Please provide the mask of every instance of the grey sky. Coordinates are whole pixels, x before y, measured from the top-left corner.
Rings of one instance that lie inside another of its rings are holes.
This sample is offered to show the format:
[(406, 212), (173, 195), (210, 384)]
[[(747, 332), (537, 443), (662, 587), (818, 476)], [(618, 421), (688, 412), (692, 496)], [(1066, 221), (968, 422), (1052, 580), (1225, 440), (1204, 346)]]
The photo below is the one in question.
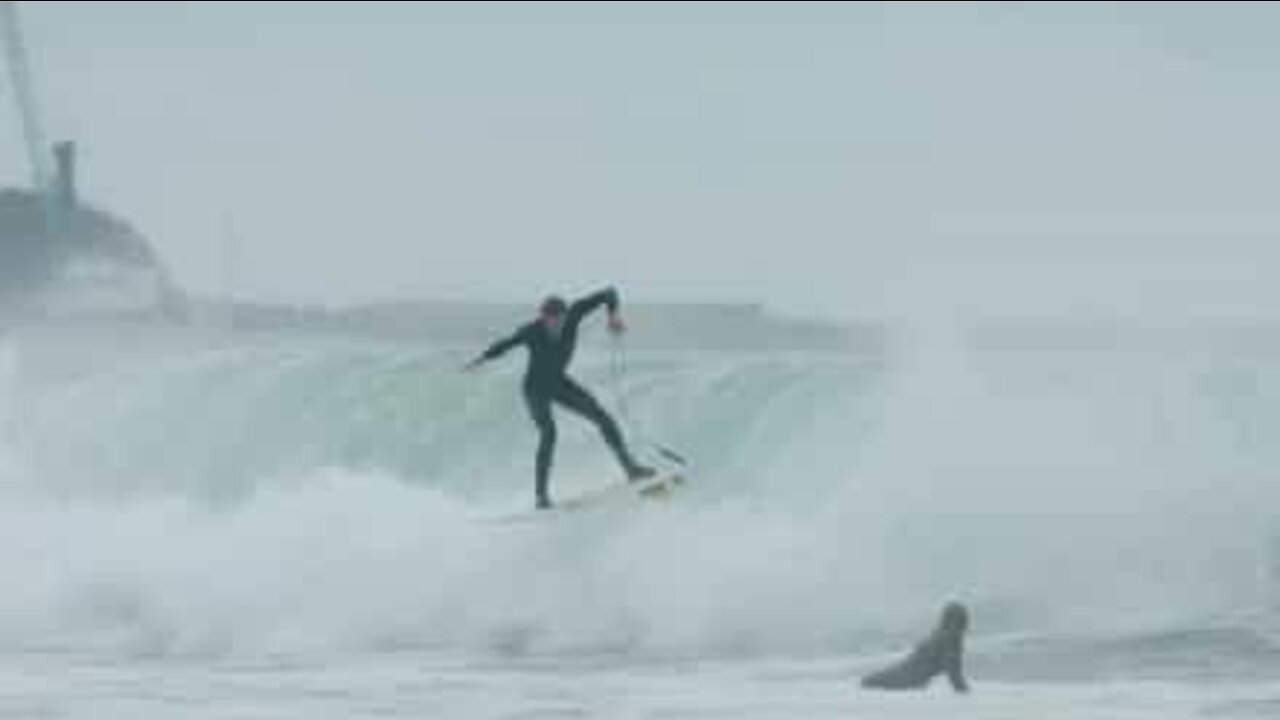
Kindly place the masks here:
[[(392, 297), (466, 297), (516, 300), (615, 280), (633, 294), (654, 299), (761, 300), (789, 309), (847, 316), (945, 312), (1208, 315), (1280, 313), (1280, 290), (1272, 278), (1280, 216), (1274, 197), (1280, 158), (1280, 7), (1243, 4), (626, 4), (244, 3), (25, 2), (22, 6), (50, 134), (82, 141), (86, 195), (139, 222), (185, 286), (218, 289), (226, 226), (236, 227), (238, 292), (257, 298), (342, 302)], [(0, 112), (0, 183), (23, 181), (20, 139), (6, 89)]]

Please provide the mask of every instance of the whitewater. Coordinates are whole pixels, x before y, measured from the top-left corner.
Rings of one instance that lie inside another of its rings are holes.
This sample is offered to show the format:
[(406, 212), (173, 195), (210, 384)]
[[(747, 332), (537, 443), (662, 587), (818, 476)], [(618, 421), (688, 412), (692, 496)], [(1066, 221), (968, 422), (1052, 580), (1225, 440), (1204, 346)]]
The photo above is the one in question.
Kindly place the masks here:
[[(109, 331), (13, 331), (0, 347), (0, 718), (851, 718), (1272, 718), (1280, 711), (1280, 348), (1185, 333), (1177, 341), (1083, 342), (1049, 348), (934, 327), (903, 329), (883, 353), (629, 351), (623, 372), (602, 332), (587, 337), (574, 372), (617, 412), (640, 449), (666, 444), (691, 457), (691, 485), (672, 501), (573, 513), (523, 524), (495, 521), (531, 506), (534, 434), (520, 401), (518, 360), (472, 377), (457, 370), (476, 349), (290, 334), (211, 334), (135, 328)], [(911, 646), (950, 600), (964, 601), (974, 613), (967, 666), (976, 692), (959, 698), (940, 684), (924, 694), (886, 696), (861, 691), (856, 680)], [(563, 415), (553, 493), (566, 498), (621, 480), (595, 431)]]

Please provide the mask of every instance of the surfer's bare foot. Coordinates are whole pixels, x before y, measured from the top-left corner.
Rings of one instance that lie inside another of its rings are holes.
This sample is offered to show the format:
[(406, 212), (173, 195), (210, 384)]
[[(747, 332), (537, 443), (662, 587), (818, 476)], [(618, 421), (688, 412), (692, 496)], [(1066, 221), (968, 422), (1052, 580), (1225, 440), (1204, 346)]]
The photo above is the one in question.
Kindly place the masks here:
[(554, 507), (550, 499), (546, 496), (539, 496), (536, 502), (536, 510), (550, 510)]

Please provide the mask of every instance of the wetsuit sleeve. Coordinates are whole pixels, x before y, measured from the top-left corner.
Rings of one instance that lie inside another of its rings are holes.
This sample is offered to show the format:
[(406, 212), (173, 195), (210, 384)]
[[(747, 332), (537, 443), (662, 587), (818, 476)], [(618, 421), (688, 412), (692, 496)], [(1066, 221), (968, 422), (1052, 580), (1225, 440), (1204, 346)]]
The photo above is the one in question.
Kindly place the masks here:
[(528, 326), (521, 328), (509, 337), (498, 341), (485, 350), (481, 357), (486, 361), (491, 361), (501, 357), (511, 350), (518, 346), (526, 344), (528, 335)]
[(615, 288), (608, 288), (575, 301), (569, 311), (569, 321), (576, 324), (602, 306), (607, 307), (610, 313), (616, 313), (620, 306), (619, 296)]

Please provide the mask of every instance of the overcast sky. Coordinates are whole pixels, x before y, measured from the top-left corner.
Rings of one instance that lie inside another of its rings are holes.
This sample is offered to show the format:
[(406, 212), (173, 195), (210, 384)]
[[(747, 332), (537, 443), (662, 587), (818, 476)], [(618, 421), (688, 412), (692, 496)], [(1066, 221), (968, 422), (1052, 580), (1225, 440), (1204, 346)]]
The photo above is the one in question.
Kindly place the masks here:
[[(635, 298), (760, 301), (789, 310), (855, 317), (917, 313), (1198, 316), (1280, 314), (1280, 202), (1280, 8), (1270, 4), (695, 4), (519, 4), (190, 2), (21, 2), (48, 132), (83, 144), (82, 186), (90, 200), (137, 222), (184, 285), (203, 292), (222, 288), (224, 247), (234, 247), (236, 293), (249, 298), (342, 303), (399, 297), (531, 300), (550, 290), (574, 291), (613, 281)], [(6, 77), (0, 109), (0, 184), (25, 183), (25, 160)]]

